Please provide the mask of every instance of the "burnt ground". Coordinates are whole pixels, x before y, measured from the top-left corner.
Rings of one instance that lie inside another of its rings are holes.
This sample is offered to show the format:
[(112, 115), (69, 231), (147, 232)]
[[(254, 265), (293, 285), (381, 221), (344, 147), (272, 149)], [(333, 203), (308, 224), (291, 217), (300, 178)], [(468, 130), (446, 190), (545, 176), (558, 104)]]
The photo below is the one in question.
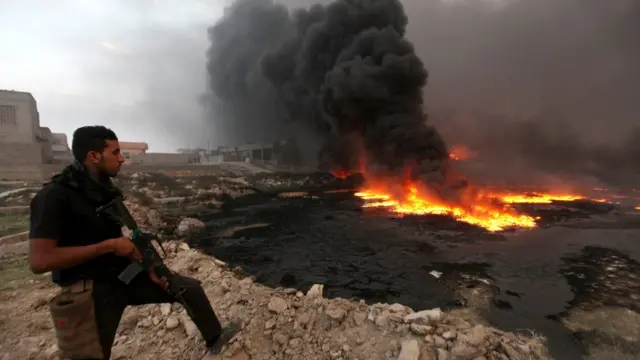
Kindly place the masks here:
[(325, 284), (326, 296), (364, 299), (368, 302), (402, 303), (416, 309), (466, 307), (474, 308), (494, 326), (511, 331), (533, 330), (548, 337), (551, 354), (558, 359), (578, 359), (588, 357), (586, 351), (595, 346), (610, 345), (633, 358), (639, 354), (635, 328), (616, 327), (615, 331), (602, 331), (602, 324), (595, 321), (594, 311), (604, 312), (603, 319), (612, 319), (605, 313), (611, 309), (627, 309), (639, 312), (640, 280), (640, 217), (632, 211), (626, 212), (610, 205), (585, 201), (547, 205), (525, 205), (520, 210), (541, 217), (538, 229), (494, 233), (441, 216), (413, 216), (397, 217), (381, 209), (362, 209), (360, 201), (351, 192), (301, 198), (248, 197), (235, 203), (223, 213), (200, 218), (207, 223), (207, 232), (198, 242), (202, 249), (256, 277), (257, 281), (272, 287), (294, 287), (305, 291), (314, 283)]

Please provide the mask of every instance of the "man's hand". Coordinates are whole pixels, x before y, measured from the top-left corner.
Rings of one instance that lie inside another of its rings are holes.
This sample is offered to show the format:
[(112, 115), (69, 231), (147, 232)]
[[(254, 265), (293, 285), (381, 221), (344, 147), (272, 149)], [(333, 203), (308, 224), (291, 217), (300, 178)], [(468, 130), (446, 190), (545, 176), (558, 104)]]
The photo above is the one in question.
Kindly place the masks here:
[(139, 262), (142, 260), (142, 256), (131, 240), (127, 237), (120, 237), (108, 240), (113, 250), (113, 253), (118, 256), (127, 257), (131, 259)]
[(155, 271), (155, 270), (152, 266), (148, 271), (150, 279), (164, 290), (168, 292), (169, 285), (168, 280), (164, 277), (159, 277)]

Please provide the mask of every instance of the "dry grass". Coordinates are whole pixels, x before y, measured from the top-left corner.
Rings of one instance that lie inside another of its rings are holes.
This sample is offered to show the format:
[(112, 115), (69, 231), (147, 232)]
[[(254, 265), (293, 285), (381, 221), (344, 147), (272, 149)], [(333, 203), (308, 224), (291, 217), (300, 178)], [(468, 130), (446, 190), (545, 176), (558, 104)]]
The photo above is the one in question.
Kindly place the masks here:
[(0, 237), (10, 235), (28, 230), (29, 226), (29, 218), (27, 214), (4, 214), (0, 213)]
[(638, 355), (621, 351), (619, 347), (611, 346), (606, 347), (600, 347), (588, 350), (587, 356), (584, 358), (587, 360), (638, 360)]
[(23, 255), (5, 258), (0, 260), (0, 291), (4, 291), (13, 288), (12, 283), (18, 281), (27, 279), (33, 275), (29, 269), (27, 256)]

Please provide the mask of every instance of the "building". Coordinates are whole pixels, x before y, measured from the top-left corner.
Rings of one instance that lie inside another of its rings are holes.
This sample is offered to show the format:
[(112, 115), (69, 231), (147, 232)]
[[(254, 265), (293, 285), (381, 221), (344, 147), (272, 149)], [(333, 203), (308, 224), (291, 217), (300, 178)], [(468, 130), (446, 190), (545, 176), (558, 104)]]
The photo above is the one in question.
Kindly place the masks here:
[(182, 165), (197, 164), (199, 160), (198, 154), (182, 153), (142, 153), (140, 154), (132, 154), (130, 160), (130, 164), (142, 165), (165, 166)]
[(208, 157), (210, 161), (215, 163), (224, 162), (245, 162), (269, 164), (285, 164), (290, 165), (298, 163), (298, 154), (296, 145), (293, 141), (281, 140), (281, 141), (270, 143), (257, 143), (245, 144), (231, 147), (227, 146), (222, 146), (212, 151)]
[(121, 141), (120, 144), (121, 151), (125, 160), (125, 164), (136, 165), (168, 166), (177, 165), (185, 165), (197, 163), (199, 159), (198, 154), (190, 151), (180, 151), (176, 153), (158, 153), (148, 152), (148, 144), (143, 142), (125, 142)]
[(122, 155), (125, 159), (125, 163), (131, 163), (132, 156), (134, 156), (142, 154), (146, 154), (148, 148), (148, 144), (144, 142), (127, 142), (121, 141), (119, 142)]
[(52, 133), (52, 139), (51, 143), (52, 157), (54, 163), (69, 163), (73, 161), (73, 156), (69, 147), (67, 138), (66, 134), (62, 133)]
[[(31, 93), (18, 91), (0, 90), (0, 179), (13, 180), (37, 179), (48, 178), (52, 171), (58, 171), (58, 165), (73, 162), (73, 156), (69, 146), (69, 142), (65, 134), (53, 133), (49, 128), (40, 126), (40, 119), (36, 101)], [(190, 151), (186, 150), (182, 153), (148, 153), (148, 143), (142, 142), (127, 142), (120, 142), (122, 154), (127, 164), (134, 164), (158, 166), (186, 165), (200, 163), (203, 150)], [(44, 166), (49, 163), (53, 166)]]
[(40, 126), (40, 119), (36, 101), (31, 93), (18, 91), (0, 90), (0, 165), (25, 165), (50, 163), (52, 159), (51, 141), (52, 133), (48, 128)]

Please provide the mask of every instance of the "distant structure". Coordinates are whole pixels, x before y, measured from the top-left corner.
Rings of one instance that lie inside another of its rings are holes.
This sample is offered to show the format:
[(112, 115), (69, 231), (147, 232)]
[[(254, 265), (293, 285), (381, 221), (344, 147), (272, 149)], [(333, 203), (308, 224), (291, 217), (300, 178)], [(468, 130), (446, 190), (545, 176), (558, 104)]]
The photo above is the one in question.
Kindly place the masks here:
[(130, 163), (132, 158), (138, 155), (142, 154), (146, 154), (148, 148), (148, 144), (144, 142), (131, 142), (119, 141), (121, 152), (125, 159), (125, 163)]
[(51, 143), (52, 149), (52, 159), (53, 163), (65, 163), (63, 164), (69, 163), (73, 161), (73, 156), (69, 147), (67, 138), (66, 134), (62, 133), (52, 133), (52, 139)]
[(293, 141), (287, 140), (270, 143), (255, 143), (232, 146), (223, 146), (211, 151), (208, 157), (210, 162), (216, 163), (223, 162), (244, 162), (260, 164), (283, 165), (294, 165), (299, 163), (299, 159), (297, 147)]
[(15, 165), (30, 165), (51, 163), (53, 159), (52, 148), (52, 134), (50, 129), (40, 126), (40, 119), (36, 101), (31, 93), (18, 91), (0, 90), (0, 166)]
[[(63, 165), (74, 161), (67, 136), (62, 133), (53, 133), (49, 128), (41, 126), (37, 102), (31, 93), (11, 90), (0, 90), (0, 180), (41, 180), (49, 178), (52, 174), (60, 170)], [(298, 153), (294, 142), (284, 140), (275, 143), (255, 144), (247, 144), (230, 147), (220, 147), (212, 151), (200, 148), (188, 149), (180, 149), (175, 153), (158, 153), (148, 152), (149, 146), (144, 142), (132, 142), (120, 141), (121, 150), (127, 166), (184, 166), (213, 164), (221, 162), (238, 161), (267, 164), (297, 164)]]
[(188, 151), (172, 153), (162, 153), (148, 152), (148, 144), (144, 142), (128, 142), (120, 141), (121, 151), (125, 160), (125, 165), (142, 165), (163, 166), (186, 165), (198, 163), (198, 155)]

